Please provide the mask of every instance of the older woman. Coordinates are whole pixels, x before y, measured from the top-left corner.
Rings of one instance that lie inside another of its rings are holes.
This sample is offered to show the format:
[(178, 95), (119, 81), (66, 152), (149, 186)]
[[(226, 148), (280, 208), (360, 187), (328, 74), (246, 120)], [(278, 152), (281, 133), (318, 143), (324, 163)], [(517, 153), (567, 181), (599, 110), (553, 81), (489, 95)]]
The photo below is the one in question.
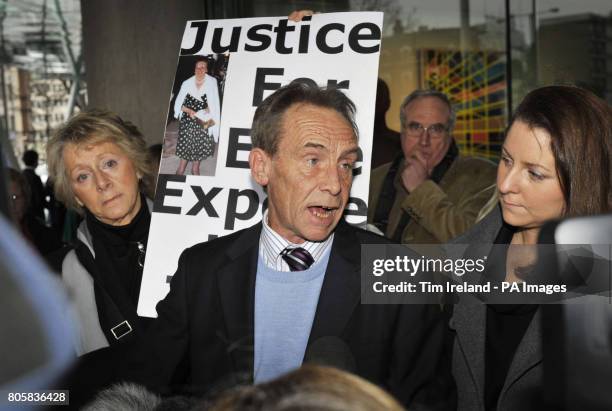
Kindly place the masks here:
[[(497, 178), (499, 206), (494, 209), (477, 225), (453, 242), (463, 244), (479, 244), (536, 245), (540, 229), (546, 221), (563, 217), (606, 213), (612, 210), (611, 168), (612, 142), (612, 112), (605, 102), (586, 90), (567, 86), (549, 86), (532, 91), (522, 101), (512, 119), (502, 149)], [(459, 410), (541, 410), (542, 390), (542, 372), (541, 323), (540, 312), (537, 305), (493, 305), (463, 304), (461, 300), (455, 307), (450, 325), (457, 332), (453, 349), (453, 372), (457, 385)], [(493, 267), (489, 264), (486, 271), (491, 280), (514, 282), (521, 281), (525, 273), (525, 262), (515, 258), (510, 248), (505, 248), (500, 262)]]
[(62, 265), (62, 279), (73, 295), (81, 326), (80, 338), (76, 345), (78, 355), (130, 340), (142, 332), (143, 320), (136, 313), (150, 219), (150, 213), (144, 196), (141, 192), (142, 178), (150, 172), (145, 140), (136, 127), (113, 113), (102, 111), (90, 111), (77, 114), (59, 129), (50, 140), (47, 147), (47, 159), (50, 177), (54, 179), (56, 196), (69, 207), (84, 215), (84, 220), (78, 228), (77, 245), (65, 258)]
[(174, 117), (179, 120), (179, 128), (176, 154), (180, 159), (179, 166), (175, 174), (184, 174), (188, 162), (192, 162), (192, 175), (200, 175), (200, 161), (214, 155), (214, 143), (218, 141), (220, 120), (220, 105), (217, 82), (215, 78), (207, 74), (208, 70), (208, 60), (204, 57), (197, 57), (195, 65), (195, 74), (183, 82), (175, 100), (174, 111)]

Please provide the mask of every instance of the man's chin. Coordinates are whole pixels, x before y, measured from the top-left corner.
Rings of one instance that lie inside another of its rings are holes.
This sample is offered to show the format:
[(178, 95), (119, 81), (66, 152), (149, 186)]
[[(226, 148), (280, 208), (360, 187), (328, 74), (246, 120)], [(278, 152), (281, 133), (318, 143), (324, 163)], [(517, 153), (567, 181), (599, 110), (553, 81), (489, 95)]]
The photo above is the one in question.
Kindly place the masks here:
[(326, 240), (331, 234), (334, 230), (337, 224), (337, 223), (330, 226), (332, 227), (315, 229), (311, 228), (304, 233), (304, 237), (307, 241), (314, 242), (322, 242)]

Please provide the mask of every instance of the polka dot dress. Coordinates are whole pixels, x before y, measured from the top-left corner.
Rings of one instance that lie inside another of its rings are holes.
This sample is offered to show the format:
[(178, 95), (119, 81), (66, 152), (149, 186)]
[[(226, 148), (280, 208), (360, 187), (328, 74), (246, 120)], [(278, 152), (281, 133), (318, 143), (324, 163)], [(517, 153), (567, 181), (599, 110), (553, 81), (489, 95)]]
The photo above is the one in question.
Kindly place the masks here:
[[(192, 118), (186, 113), (182, 113), (179, 123), (178, 139), (176, 149), (176, 155), (183, 160), (192, 161), (199, 161), (213, 155), (214, 149), (214, 141), (208, 130), (201, 126), (197, 118)], [(203, 96), (203, 102), (187, 94), (182, 105), (197, 112), (207, 107), (206, 95)]]

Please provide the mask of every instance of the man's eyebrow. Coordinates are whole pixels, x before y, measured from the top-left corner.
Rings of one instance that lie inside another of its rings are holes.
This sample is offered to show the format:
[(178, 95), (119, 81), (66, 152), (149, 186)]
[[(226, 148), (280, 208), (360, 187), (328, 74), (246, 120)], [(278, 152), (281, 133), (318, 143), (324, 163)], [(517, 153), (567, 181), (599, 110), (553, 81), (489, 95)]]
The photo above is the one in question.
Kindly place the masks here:
[[(358, 156), (361, 152), (361, 148), (359, 146), (355, 146), (355, 147), (348, 149), (343, 152), (342, 152), (340, 156), (343, 157), (353, 154), (357, 154)], [(327, 146), (317, 143), (312, 142), (308, 142), (304, 144), (305, 149), (306, 148), (313, 148), (319, 150), (327, 150)]]
[(310, 148), (321, 149), (325, 149), (327, 148), (323, 145), (318, 143), (308, 142), (304, 144), (304, 147)]
[(345, 157), (353, 154), (357, 154), (359, 156), (361, 153), (361, 148), (358, 146), (348, 149), (341, 153), (340, 157)]

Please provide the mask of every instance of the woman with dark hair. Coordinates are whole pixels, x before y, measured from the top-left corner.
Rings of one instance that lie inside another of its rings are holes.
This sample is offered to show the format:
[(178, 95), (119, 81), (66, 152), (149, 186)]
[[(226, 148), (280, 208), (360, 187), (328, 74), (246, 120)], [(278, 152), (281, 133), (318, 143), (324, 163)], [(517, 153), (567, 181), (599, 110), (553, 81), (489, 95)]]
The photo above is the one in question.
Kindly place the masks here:
[[(611, 166), (612, 144), (612, 111), (605, 102), (586, 90), (568, 86), (548, 86), (531, 91), (520, 104), (511, 120), (503, 146), (497, 177), (498, 205), (473, 228), (452, 242), (458, 244), (490, 244), (488, 260), (485, 275), (490, 281), (521, 282), (534, 266), (536, 254), (515, 252), (514, 245), (536, 245), (541, 227), (546, 221), (571, 216), (607, 213), (612, 210)], [(458, 410), (540, 410), (542, 405), (542, 373), (541, 322), (539, 305), (511, 304), (468, 304), (463, 295), (454, 307), (450, 324), (456, 333), (453, 349), (453, 370), (458, 392)]]
[(175, 100), (174, 111), (174, 117), (179, 120), (179, 128), (176, 149), (176, 156), (180, 158), (179, 166), (175, 174), (184, 175), (188, 162), (192, 162), (191, 175), (200, 175), (200, 161), (214, 155), (214, 143), (218, 142), (220, 119), (220, 104), (218, 91), (217, 80), (208, 74), (208, 60), (204, 57), (198, 57), (195, 62), (194, 75), (183, 82)]

